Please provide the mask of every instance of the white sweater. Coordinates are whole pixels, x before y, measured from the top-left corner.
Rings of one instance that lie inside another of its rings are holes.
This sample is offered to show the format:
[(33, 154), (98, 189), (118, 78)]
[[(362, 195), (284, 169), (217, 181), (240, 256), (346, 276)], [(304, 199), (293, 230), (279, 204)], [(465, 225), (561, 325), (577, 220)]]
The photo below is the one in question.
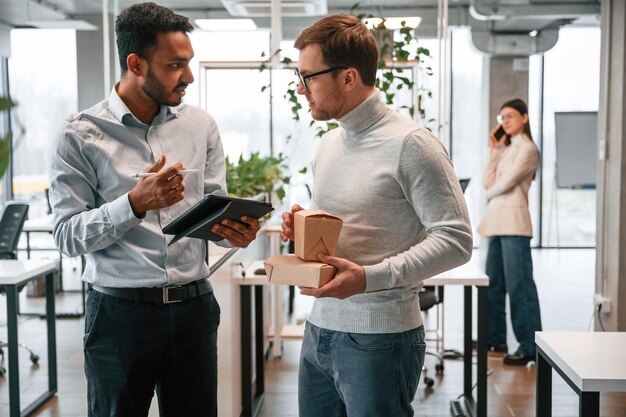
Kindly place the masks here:
[(467, 262), (472, 253), (472, 236), (468, 213), (459, 182), (444, 147), (430, 132), (411, 120), (390, 109), (383, 103), (378, 90), (356, 108), (339, 119), (340, 127), (327, 133), (322, 139), (314, 165), (313, 206), (340, 217), (344, 221), (336, 255), (364, 266), (366, 277), (366, 291), (343, 300), (331, 298), (316, 299), (309, 321), (316, 326), (332, 330), (356, 333), (394, 333), (414, 329), (422, 324), (418, 295), (423, 280)]

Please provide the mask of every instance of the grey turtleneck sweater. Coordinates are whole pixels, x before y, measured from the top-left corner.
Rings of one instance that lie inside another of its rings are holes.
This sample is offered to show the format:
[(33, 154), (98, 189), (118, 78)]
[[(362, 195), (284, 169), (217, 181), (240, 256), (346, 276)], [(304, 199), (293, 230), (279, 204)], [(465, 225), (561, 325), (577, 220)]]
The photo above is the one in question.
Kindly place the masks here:
[(387, 107), (377, 90), (361, 104), (338, 120), (340, 127), (329, 132), (322, 139), (313, 167), (314, 181), (312, 206), (337, 216), (344, 220), (336, 255), (364, 266), (366, 277), (365, 292), (345, 299), (325, 298), (316, 299), (309, 321), (318, 327), (352, 333), (394, 333), (414, 329), (422, 324), (418, 296), (423, 280), (467, 262), (472, 252), (472, 235), (468, 213), (459, 182), (444, 147), (428, 130)]

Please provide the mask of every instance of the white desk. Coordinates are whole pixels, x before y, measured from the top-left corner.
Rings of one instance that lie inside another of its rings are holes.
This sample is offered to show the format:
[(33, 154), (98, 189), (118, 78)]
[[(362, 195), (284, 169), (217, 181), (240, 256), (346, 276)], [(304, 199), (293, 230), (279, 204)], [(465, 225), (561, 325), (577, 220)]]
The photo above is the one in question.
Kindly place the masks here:
[(558, 373), (579, 396), (579, 416), (584, 417), (598, 417), (600, 408), (599, 397), (599, 392), (626, 392), (626, 332), (536, 332), (535, 337), (537, 348), (536, 390), (536, 417), (549, 417), (552, 413), (551, 408), (552, 368)]
[[(8, 361), (9, 405), (9, 417), (22, 417), (31, 415), (35, 410), (53, 396), (57, 390), (56, 340), (55, 321), (54, 276), (56, 265), (55, 261), (38, 261), (0, 260), (0, 285), (6, 292), (7, 299)], [(18, 349), (17, 310), (18, 300), (18, 287), (44, 274), (46, 281), (46, 305), (47, 327), (48, 359), (48, 390), (29, 405), (22, 412), (20, 406), (19, 372)]]
[[(487, 290), (490, 279), (473, 263), (468, 263), (423, 281), (425, 285), (443, 286), (452, 285), (461, 285), (465, 287), (464, 296), (464, 378), (463, 395), (467, 409), (472, 416), (487, 417)], [(254, 269), (262, 268), (262, 261), (256, 261), (246, 270), (245, 277), (233, 277), (234, 282), (240, 286), (241, 296), (242, 366), (242, 381), (251, 381), (252, 363), (253, 346), (256, 360), (256, 385), (254, 389), (244, 382), (242, 388), (244, 405), (242, 417), (256, 416), (264, 393), (263, 324), (262, 316), (263, 308), (262, 286), (270, 284), (266, 276), (253, 274)], [(475, 285), (478, 290), (477, 327), (477, 397), (475, 401), (472, 391), (472, 289)], [(252, 320), (251, 299), (252, 295), (251, 286), (255, 289), (254, 306), (255, 304), (254, 325), (256, 338), (253, 342), (251, 337), (253, 324)], [(282, 327), (274, 326), (274, 334), (280, 334)], [(282, 320), (274, 323), (282, 324)]]
[[(30, 233), (48, 233), (52, 234), (53, 230), (53, 216), (49, 214), (45, 216), (25, 221), (22, 231), (26, 236), (26, 244), (27, 258), (30, 259), (31, 255), (30, 237)], [(65, 290), (63, 286), (63, 255), (61, 251), (58, 251), (59, 255), (59, 291), (64, 292), (73, 292), (80, 291), (81, 293), (82, 311), (74, 313), (58, 313), (57, 316), (64, 318), (75, 318), (84, 316), (85, 312), (86, 292), (85, 283), (81, 282), (81, 290)], [(84, 272), (85, 262), (84, 257), (81, 256), (81, 267)], [(51, 248), (50, 250), (59, 250), (56, 248)]]
[[(459, 285), (464, 286), (464, 345), (463, 349), (464, 373), (463, 396), (467, 410), (471, 416), (487, 417), (487, 294), (489, 283), (489, 278), (473, 261), (466, 264), (440, 274), (424, 281), (424, 285), (431, 286), (442, 286)], [(478, 291), (477, 308), (477, 395), (475, 400), (472, 391), (472, 315), (473, 311), (472, 304), (472, 289), (475, 285)]]
[(26, 244), (27, 256), (30, 260), (30, 254), (31, 250), (30, 243), (30, 232), (53, 233), (53, 218), (51, 214), (48, 215), (38, 218), (26, 220), (23, 227), (22, 232), (26, 234)]
[[(274, 331), (272, 337), (272, 354), (274, 358), (278, 358), (282, 357), (282, 336), (283, 322), (282, 299), (281, 295), (282, 287), (280, 286), (274, 286), (272, 291), (273, 307), (273, 327)], [(264, 233), (269, 239), (269, 252), (270, 256), (280, 255), (281, 249), (280, 233), (282, 229), (280, 225), (269, 224), (264, 227)], [(264, 266), (261, 262), (260, 268), (264, 268)]]
[(28, 220), (26, 220), (24, 224), (23, 231), (36, 232), (52, 232), (53, 226), (53, 217), (50, 213), (45, 216)]

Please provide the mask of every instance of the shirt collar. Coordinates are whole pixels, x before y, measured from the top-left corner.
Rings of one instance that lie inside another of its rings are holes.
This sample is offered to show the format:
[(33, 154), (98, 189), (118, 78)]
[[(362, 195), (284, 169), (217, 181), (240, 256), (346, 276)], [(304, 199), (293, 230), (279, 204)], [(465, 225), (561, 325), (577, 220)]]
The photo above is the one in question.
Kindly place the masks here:
[[(136, 122), (141, 124), (145, 124), (134, 116), (124, 102), (117, 93), (118, 81), (112, 89), (108, 101), (110, 110), (113, 115), (120, 123), (125, 124), (125, 117), (127, 121), (130, 118)], [(170, 119), (172, 117), (178, 117), (179, 111), (175, 108), (165, 105), (161, 105), (160, 110), (153, 120), (153, 124), (157, 124)]]
[(355, 134), (361, 133), (379, 121), (389, 110), (387, 106), (382, 100), (379, 89), (375, 89), (373, 93), (360, 104), (352, 110), (340, 118), (338, 120), (342, 128), (343, 128), (350, 133)]

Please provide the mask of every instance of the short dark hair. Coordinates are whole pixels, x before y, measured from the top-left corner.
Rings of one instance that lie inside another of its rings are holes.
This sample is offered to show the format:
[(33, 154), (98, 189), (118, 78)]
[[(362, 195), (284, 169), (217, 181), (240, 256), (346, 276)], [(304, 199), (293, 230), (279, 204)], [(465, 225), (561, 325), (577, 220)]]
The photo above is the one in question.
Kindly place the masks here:
[(157, 44), (157, 34), (165, 32), (176, 32), (181, 31), (187, 33), (194, 31), (188, 18), (174, 13), (171, 9), (149, 2), (133, 5), (122, 11), (117, 17), (115, 23), (115, 30), (117, 38), (117, 46), (121, 69), (125, 73), (128, 69), (127, 58), (132, 52), (145, 59), (150, 59), (150, 49)]
[(352, 67), (358, 71), (364, 84), (368, 86), (375, 86), (379, 55), (377, 44), (371, 32), (363, 22), (353, 15), (341, 14), (323, 18), (301, 32), (293, 45), (300, 50), (310, 44), (320, 44), (324, 61), (329, 67)]

